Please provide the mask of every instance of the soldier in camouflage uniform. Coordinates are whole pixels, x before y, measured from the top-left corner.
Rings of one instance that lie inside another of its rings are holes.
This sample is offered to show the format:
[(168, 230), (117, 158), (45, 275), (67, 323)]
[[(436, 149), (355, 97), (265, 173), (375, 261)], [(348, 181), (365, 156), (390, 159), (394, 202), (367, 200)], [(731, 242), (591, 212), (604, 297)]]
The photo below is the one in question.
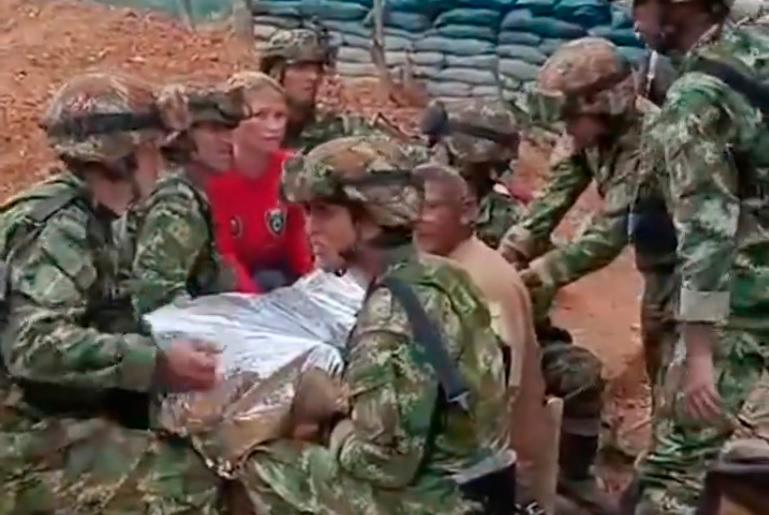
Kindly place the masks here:
[(289, 118), (286, 131), (285, 147), (306, 152), (318, 145), (335, 138), (346, 136), (377, 134), (385, 134), (397, 137), (403, 137), (399, 130), (381, 116), (377, 116), (377, 120), (369, 121), (357, 116), (344, 115), (327, 110), (318, 109), (317, 102), (318, 91), (326, 70), (335, 64), (335, 52), (330, 42), (328, 33), (324, 29), (316, 28), (303, 28), (291, 30), (278, 30), (269, 39), (263, 47), (258, 49), (261, 55), (260, 62), (260, 70), (276, 79), (285, 89), (289, 104)]
[(217, 250), (211, 208), (205, 191), (207, 180), (215, 174), (227, 172), (232, 166), (232, 150), (229, 133), (246, 115), (246, 105), (242, 87), (222, 86), (206, 90), (186, 88), (177, 89), (178, 94), (188, 98), (189, 111), (174, 139), (167, 150), (175, 168), (159, 180), (153, 192), (134, 212), (133, 228), (128, 235), (135, 233), (135, 250), (130, 288), (134, 310), (137, 318), (163, 305), (179, 299), (232, 290), (235, 285), (234, 273), (222, 262)]
[(521, 202), (513, 198), (500, 182), (501, 174), (511, 166), (511, 161), (517, 160), (519, 139), (517, 124), (511, 112), (498, 102), (477, 100), (456, 103), (447, 107), (442, 102), (434, 102), (426, 111), (423, 117), (422, 130), (430, 140), (435, 160), (451, 166), (460, 171), (478, 200), (479, 210), (476, 226), (476, 235), (486, 244), (496, 250), (504, 233), (522, 218), (524, 207)]
[[(540, 69), (536, 89), (530, 97), (530, 114), (541, 123), (565, 122), (572, 141), (571, 153), (560, 154), (552, 165), (551, 178), (541, 195), (531, 206), (525, 219), (506, 233), (500, 249), (510, 261), (526, 267), (522, 275), (531, 292), (537, 318), (544, 320), (557, 289), (611, 263), (628, 243), (628, 226), (639, 162), (639, 144), (643, 118), (635, 109), (636, 95), (632, 68), (612, 44), (599, 38), (586, 38), (563, 45)], [(584, 232), (571, 243), (537, 257), (537, 250), (543, 239), (549, 236), (582, 193), (594, 180), (605, 203)], [(559, 380), (577, 387), (581, 384), (598, 384), (600, 369), (593, 355), (571, 356), (577, 349), (568, 345), (546, 346), (547, 338), (540, 338), (545, 346), (544, 358), (552, 364), (552, 372), (545, 371), (547, 384), (558, 379), (557, 369), (566, 375)], [(568, 401), (565, 407), (562, 437), (566, 456), (581, 454), (568, 448), (583, 449), (583, 457), (596, 448), (600, 423), (600, 386), (595, 388), (592, 400), (584, 398), (592, 408), (580, 410), (583, 414), (592, 412), (587, 420), (572, 422)], [(638, 249), (637, 256), (640, 268), (653, 270), (671, 260), (669, 249), (667, 254), (656, 249)], [(578, 459), (572, 476), (588, 475), (586, 470), (580, 471)], [(646, 354), (655, 367), (659, 360), (651, 351)], [(584, 366), (573, 365), (583, 360)], [(659, 284), (649, 281), (647, 285)]]
[[(117, 253), (111, 238), (111, 223), (133, 195), (133, 175), (144, 163), (136, 158), (139, 147), (157, 147), (162, 133), (151, 88), (131, 78), (93, 74), (70, 80), (55, 96), (44, 121), (51, 146), (66, 165), (66, 171), (8, 201), (0, 210), (0, 249), (3, 259), (4, 325), (0, 338), (3, 360), (2, 388), (3, 408), (0, 423), (1, 512), (17, 514), (63, 513), (74, 514), (180, 513), (217, 514), (220, 482), (194, 451), (181, 440), (166, 439), (147, 429), (149, 393), (157, 388), (165, 390), (206, 389), (215, 383), (216, 358), (186, 342), (174, 342), (163, 351), (150, 339), (136, 333), (113, 332), (112, 312), (105, 313), (116, 283)], [(123, 312), (130, 319), (130, 309)]]
[(765, 384), (769, 351), (769, 271), (769, 187), (769, 137), (766, 81), (769, 76), (769, 66), (762, 56), (769, 55), (769, 41), (758, 34), (733, 27), (726, 20), (729, 8), (726, 0), (693, 1), (673, 0), (660, 2), (661, 48), (677, 60), (679, 77), (671, 87), (661, 111), (652, 117), (644, 132), (643, 170), (653, 172), (675, 223), (681, 282), (678, 314), (681, 336), (665, 375), (662, 402), (658, 409), (653, 448), (639, 467), (641, 502), (636, 514), (693, 514), (707, 468), (733, 433), (746, 433), (765, 440), (767, 420), (766, 396), (761, 404), (746, 402)]
[[(478, 482), (492, 478), (508, 497), (490, 499), (503, 504), (508, 514), (513, 502), (512, 456), (508, 452), (509, 403), (501, 348), (490, 328), (490, 314), (467, 275), (444, 261), (418, 260), (411, 239), (422, 201), (422, 191), (411, 174), (413, 163), (392, 140), (354, 137), (330, 141), (285, 166), (284, 187), (289, 200), (306, 205), (309, 234), (315, 248), (325, 250), (319, 260), (328, 268), (355, 271), (370, 287), (346, 348), (347, 364), (344, 379), (350, 394), (351, 413), (334, 426), (328, 446), (306, 445), (282, 440), (256, 450), (239, 475), (261, 515), (302, 513), (329, 514), (431, 514), (500, 513), (497, 506), (479, 503)], [(406, 288), (439, 336), (450, 367), (466, 386), (467, 403), (453, 401), (423, 345), (426, 339), (414, 337), (418, 324), (408, 315), (415, 312), (392, 282)]]

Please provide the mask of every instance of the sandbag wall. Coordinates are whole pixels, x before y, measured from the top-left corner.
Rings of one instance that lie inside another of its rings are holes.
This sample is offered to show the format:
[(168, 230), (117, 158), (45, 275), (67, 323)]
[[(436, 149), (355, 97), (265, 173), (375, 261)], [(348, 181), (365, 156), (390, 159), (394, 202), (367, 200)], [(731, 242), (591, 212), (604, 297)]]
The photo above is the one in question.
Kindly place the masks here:
[[(409, 55), (417, 78), (425, 82), (432, 97), (449, 99), (498, 96), (497, 75), (504, 81), (506, 89), (521, 91), (524, 84), (534, 79), (540, 65), (565, 41), (590, 35), (601, 36), (613, 41), (633, 61), (643, 55), (643, 46), (632, 31), (632, 22), (627, 9), (604, 0), (385, 0), (385, 47), (388, 66), (393, 69), (404, 66)], [(301, 18), (315, 18), (330, 30), (338, 46), (338, 71), (344, 78), (373, 77), (376, 73), (369, 54), (372, 38), (372, 0), (252, 0), (255, 37), (262, 41), (278, 28), (299, 27)]]

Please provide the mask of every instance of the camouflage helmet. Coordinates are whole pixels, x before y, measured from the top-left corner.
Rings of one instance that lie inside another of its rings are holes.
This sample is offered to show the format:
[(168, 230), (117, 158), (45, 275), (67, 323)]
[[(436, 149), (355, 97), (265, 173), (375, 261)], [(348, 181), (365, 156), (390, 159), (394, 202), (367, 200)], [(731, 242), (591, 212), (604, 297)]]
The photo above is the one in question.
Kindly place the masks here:
[(301, 28), (289, 30), (277, 30), (260, 49), (261, 56), (259, 67), (261, 72), (275, 76), (276, 69), (282, 74), (283, 66), (287, 65), (305, 63), (316, 63), (322, 65), (332, 65), (335, 58), (335, 53), (330, 41), (330, 37), (327, 31), (321, 28)]
[(450, 160), (454, 165), (491, 163), (502, 162), (507, 163), (518, 155), (519, 131), (517, 120), (501, 101), (481, 100), (456, 102), (447, 105), (439, 101), (432, 102), (423, 115), (421, 128), (424, 133), (449, 153)]
[(55, 94), (40, 125), (46, 131), (50, 145), (60, 158), (84, 162), (105, 163), (116, 162), (131, 155), (142, 142), (160, 136), (163, 123), (155, 104), (156, 98), (152, 87), (137, 78), (112, 74), (90, 73), (75, 77), (62, 86)]
[(401, 149), (397, 141), (384, 137), (358, 136), (334, 139), (315, 148), (306, 155), (299, 155), (288, 161), (284, 167), (283, 182), (283, 196), (291, 203), (306, 203), (318, 200), (324, 200), (334, 203), (361, 206), (375, 223), (386, 228), (412, 228), (418, 217), (423, 196), (421, 188), (412, 174), (414, 163)]
[(633, 109), (636, 97), (634, 76), (630, 62), (622, 56), (615, 45), (603, 38), (589, 37), (575, 40), (562, 45), (544, 64), (540, 69), (534, 90), (528, 96), (530, 114), (534, 120), (546, 124), (552, 124), (563, 121), (568, 116), (586, 114), (617, 116), (623, 115)]

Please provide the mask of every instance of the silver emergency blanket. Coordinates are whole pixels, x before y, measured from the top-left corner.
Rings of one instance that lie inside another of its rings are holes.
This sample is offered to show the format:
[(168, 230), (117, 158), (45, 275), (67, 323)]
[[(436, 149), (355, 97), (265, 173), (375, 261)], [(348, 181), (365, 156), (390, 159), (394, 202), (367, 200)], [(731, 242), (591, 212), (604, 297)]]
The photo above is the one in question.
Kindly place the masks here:
[(210, 392), (165, 395), (160, 399), (157, 422), (163, 429), (190, 439), (212, 468), (229, 478), (240, 461), (260, 443), (285, 435), (297, 386), (304, 371), (318, 369), (333, 377), (341, 373), (343, 362), (341, 352), (362, 303), (365, 290), (350, 278), (315, 272), (289, 286), (263, 295), (226, 294), (203, 297), (163, 307), (144, 317), (153, 335), (162, 346), (175, 339), (200, 340), (214, 344), (221, 350), (220, 373), (223, 382)]

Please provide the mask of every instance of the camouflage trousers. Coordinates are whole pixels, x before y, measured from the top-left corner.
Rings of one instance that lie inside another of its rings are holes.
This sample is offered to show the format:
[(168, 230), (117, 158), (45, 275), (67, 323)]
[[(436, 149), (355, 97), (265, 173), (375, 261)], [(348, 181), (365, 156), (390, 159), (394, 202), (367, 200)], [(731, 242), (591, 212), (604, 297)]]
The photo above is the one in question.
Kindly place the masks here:
[(703, 488), (706, 472), (725, 444), (732, 438), (753, 434), (766, 439), (769, 434), (769, 376), (767, 370), (766, 350), (769, 345), (769, 332), (761, 333), (735, 329), (725, 329), (720, 334), (714, 357), (716, 384), (723, 402), (724, 418), (718, 425), (705, 425), (688, 420), (682, 411), (683, 402), (682, 385), (685, 354), (683, 344), (677, 343), (672, 361), (665, 371), (664, 381), (655, 414), (654, 439), (651, 450), (638, 465), (640, 500), (635, 511), (636, 515), (694, 515)]
[(679, 289), (679, 284), (673, 271), (661, 270), (651, 270), (643, 272), (644, 286), (640, 312), (642, 342), (647, 373), (650, 383), (654, 386), (659, 384), (661, 379), (658, 375), (663, 362), (670, 354), (677, 338), (677, 329), (675, 319), (677, 293)]
[(54, 418), (33, 422), (23, 419), (4, 424), (0, 437), (0, 471), (2, 475), (2, 491), (0, 495), (0, 513), (12, 515), (41, 514), (94, 515), (99, 514), (142, 515), (210, 515), (220, 513), (220, 492), (223, 482), (208, 469), (202, 459), (182, 441), (161, 439), (152, 431), (127, 429), (105, 419), (76, 419)]
[(599, 436), (603, 401), (602, 396), (605, 385), (602, 375), (602, 365), (599, 359), (589, 350), (571, 343), (561, 342), (541, 342), (543, 350), (542, 355), (542, 370), (547, 394), (562, 398), (564, 402), (563, 420), (562, 424), (563, 432), (585, 436)]
[(252, 454), (241, 470), (238, 477), (248, 493), (256, 512), (260, 515), (296, 515), (310, 513), (321, 515), (430, 515), (439, 513), (443, 515), (461, 515), (476, 513), (470, 503), (464, 500), (455, 484), (446, 477), (423, 475), (411, 483), (404, 477), (404, 486), (400, 488), (391, 485), (378, 487), (371, 482), (352, 476), (342, 468), (335, 456), (326, 447), (297, 441), (282, 440), (261, 448)]

